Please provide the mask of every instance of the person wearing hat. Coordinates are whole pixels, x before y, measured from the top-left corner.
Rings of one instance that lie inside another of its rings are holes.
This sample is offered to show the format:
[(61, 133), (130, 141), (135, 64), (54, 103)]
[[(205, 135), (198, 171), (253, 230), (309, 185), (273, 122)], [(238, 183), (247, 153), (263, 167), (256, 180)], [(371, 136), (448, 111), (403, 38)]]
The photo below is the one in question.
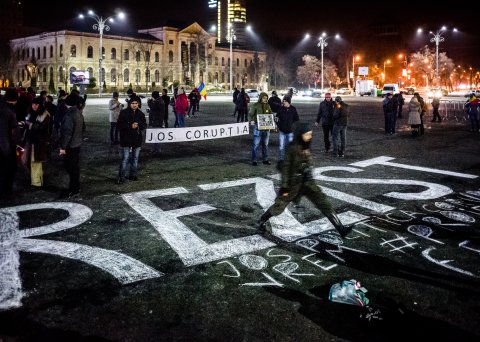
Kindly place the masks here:
[(59, 151), (60, 156), (63, 156), (65, 169), (69, 176), (69, 187), (61, 193), (61, 197), (68, 197), (76, 195), (80, 192), (80, 168), (79, 166), (81, 146), (83, 141), (83, 136), (85, 129), (85, 124), (83, 115), (78, 106), (83, 102), (83, 99), (75, 93), (70, 93), (65, 99), (65, 105), (67, 109), (60, 126)]
[[(163, 100), (158, 91), (152, 91), (152, 97), (147, 102), (149, 109), (149, 127), (156, 128), (163, 128), (164, 124), (165, 106)], [(152, 154), (156, 154), (158, 155), (161, 151), (161, 144), (156, 142), (153, 146), (153, 150)]]
[(138, 161), (143, 141), (143, 135), (142, 133), (147, 127), (145, 116), (143, 112), (139, 108), (140, 98), (137, 96), (132, 96), (130, 99), (128, 108), (122, 110), (119, 115), (117, 126), (120, 132), (120, 144), (122, 151), (122, 160), (119, 167), (119, 173), (117, 181), (117, 185), (123, 183), (126, 177), (128, 165), (130, 163), (128, 179), (136, 181), (138, 179), (137, 176)]
[(0, 198), (12, 199), (13, 191), (13, 185), (15, 177), (17, 163), (16, 158), (16, 148), (19, 141), (19, 133), (14, 106), (18, 99), (18, 92), (13, 88), (8, 88), (0, 102), (0, 184)]
[(325, 153), (329, 152), (331, 147), (330, 136), (333, 136), (333, 115), (335, 107), (335, 103), (332, 99), (332, 94), (327, 92), (325, 95), (325, 99), (320, 103), (316, 121), (315, 124), (316, 128), (320, 123), (322, 126), (325, 149)]
[(279, 134), (279, 160), (276, 168), (280, 168), (285, 158), (285, 151), (286, 147), (293, 139), (293, 134), (292, 127), (295, 122), (299, 121), (299, 116), (297, 110), (291, 103), (291, 98), (287, 96), (283, 97), (282, 105), (278, 109), (275, 119), (278, 128)]
[(334, 156), (344, 157), (344, 155), (346, 144), (346, 131), (348, 123), (349, 110), (349, 106), (344, 102), (340, 96), (335, 96), (335, 108), (333, 116), (334, 123), (333, 124), (333, 152)]
[(112, 93), (112, 97), (109, 101), (109, 112), (110, 132), (110, 136), (111, 144), (119, 144), (119, 132), (117, 127), (117, 123), (120, 112), (124, 105), (120, 103), (119, 98), (119, 93), (115, 91)]
[(345, 227), (336, 214), (326, 196), (316, 182), (312, 175), (311, 156), (311, 152), (310, 148), (312, 137), (312, 130), (307, 123), (296, 122), (293, 127), (294, 135), (294, 139), (288, 146), (285, 160), (282, 166), (281, 175), (281, 186), (277, 196), (273, 205), (269, 207), (261, 217), (257, 223), (260, 232), (266, 232), (266, 224), (271, 217), (279, 215), (283, 212), (290, 202), (294, 201), (298, 202), (304, 195), (325, 215), (342, 237), (344, 237), (351, 231), (351, 227)]

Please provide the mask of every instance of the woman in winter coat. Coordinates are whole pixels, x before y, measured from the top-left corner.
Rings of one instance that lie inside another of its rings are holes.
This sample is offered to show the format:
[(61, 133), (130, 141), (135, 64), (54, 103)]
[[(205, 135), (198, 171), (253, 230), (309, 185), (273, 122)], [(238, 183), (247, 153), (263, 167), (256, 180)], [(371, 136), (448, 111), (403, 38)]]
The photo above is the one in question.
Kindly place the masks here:
[(420, 115), (421, 111), (421, 105), (417, 98), (414, 95), (410, 101), (408, 106), (409, 110), (408, 117), (408, 124), (411, 126), (412, 130), (412, 136), (415, 137), (420, 133), (421, 117)]
[(31, 147), (30, 155), (31, 185), (38, 187), (43, 186), (43, 170), (42, 163), (48, 160), (50, 155), (50, 114), (45, 108), (42, 98), (38, 97), (33, 100), (31, 106), (31, 110), (27, 118), (28, 130), (28, 141)]

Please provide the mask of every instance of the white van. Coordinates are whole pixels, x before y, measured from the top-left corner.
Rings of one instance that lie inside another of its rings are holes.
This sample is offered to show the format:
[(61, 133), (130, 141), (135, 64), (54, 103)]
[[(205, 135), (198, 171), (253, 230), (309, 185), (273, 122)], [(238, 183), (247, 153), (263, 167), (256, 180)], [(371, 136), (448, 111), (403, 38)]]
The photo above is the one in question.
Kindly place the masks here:
[(381, 93), (382, 97), (385, 97), (387, 93), (391, 93), (392, 95), (398, 93), (399, 93), (399, 88), (398, 84), (384, 84), (384, 86)]

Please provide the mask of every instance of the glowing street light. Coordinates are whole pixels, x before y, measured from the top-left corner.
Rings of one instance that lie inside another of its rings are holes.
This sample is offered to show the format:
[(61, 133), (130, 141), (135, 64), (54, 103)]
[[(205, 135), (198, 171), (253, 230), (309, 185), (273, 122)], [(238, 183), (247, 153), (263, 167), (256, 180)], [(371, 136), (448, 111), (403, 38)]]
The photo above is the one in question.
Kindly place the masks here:
[(354, 88), (355, 86), (355, 63), (356, 65), (355, 61), (360, 61), (361, 57), (358, 55), (354, 56), (352, 58), (353, 65), (352, 66), (352, 84)]
[(391, 64), (391, 62), (392, 61), (388, 60), (384, 62), (383, 65), (383, 77), (385, 80), (386, 76), (386, 64)]
[[(317, 46), (321, 48), (321, 90), (323, 93), (324, 89), (324, 70), (323, 63), (324, 65), (323, 59), (324, 61), (324, 48), (328, 45), (327, 40), (332, 37), (328, 36), (328, 38), (325, 32), (319, 37), (319, 41), (317, 45)], [(339, 34), (335, 34), (335, 39), (339, 39), (340, 38)]]
[[(100, 40), (99, 49), (99, 97), (101, 96), (102, 88), (102, 78), (104, 78), (104, 75), (102, 71), (103, 53), (103, 31), (109, 31), (110, 29), (109, 25), (105, 23), (108, 21), (114, 23), (114, 17), (117, 17), (122, 20), (125, 16), (123, 12), (104, 18), (96, 14), (91, 10), (89, 10), (86, 16), (94, 19), (97, 23), (93, 24), (93, 29), (99, 31)], [(79, 17), (81, 19), (85, 18), (84, 14), (80, 14)]]

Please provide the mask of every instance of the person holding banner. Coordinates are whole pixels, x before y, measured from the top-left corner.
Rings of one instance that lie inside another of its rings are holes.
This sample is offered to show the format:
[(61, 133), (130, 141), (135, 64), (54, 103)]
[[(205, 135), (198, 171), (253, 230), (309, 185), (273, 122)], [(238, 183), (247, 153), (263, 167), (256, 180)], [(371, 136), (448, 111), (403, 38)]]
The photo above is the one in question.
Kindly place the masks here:
[(253, 132), (252, 153), (252, 165), (257, 167), (257, 151), (260, 143), (262, 147), (262, 156), (263, 164), (270, 165), (271, 163), (268, 157), (268, 146), (270, 134), (270, 129), (259, 130), (258, 125), (258, 119), (257, 115), (262, 114), (272, 114), (272, 111), (268, 103), (268, 96), (266, 92), (261, 92), (258, 101), (250, 107), (248, 115), (248, 119), (252, 128)]

